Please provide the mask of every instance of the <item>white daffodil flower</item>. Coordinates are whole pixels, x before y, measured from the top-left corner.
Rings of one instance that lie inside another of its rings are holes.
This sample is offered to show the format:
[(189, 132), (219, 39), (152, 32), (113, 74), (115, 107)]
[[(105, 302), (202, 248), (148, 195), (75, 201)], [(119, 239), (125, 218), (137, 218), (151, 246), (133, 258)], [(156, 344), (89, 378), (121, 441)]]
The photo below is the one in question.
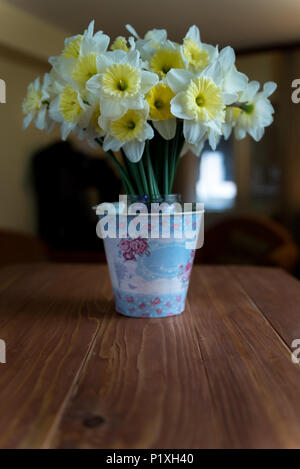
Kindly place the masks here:
[(23, 121), (23, 129), (27, 128), (34, 119), (36, 127), (40, 130), (45, 130), (49, 132), (53, 127), (53, 123), (49, 117), (49, 110), (51, 90), (51, 77), (49, 74), (45, 74), (43, 80), (43, 85), (40, 84), (40, 79), (38, 78), (32, 83), (28, 86), (27, 93), (22, 106), (23, 112), (26, 116)]
[(190, 27), (183, 41), (182, 49), (182, 53), (188, 63), (188, 68), (192, 71), (197, 73), (202, 71), (218, 57), (218, 48), (201, 42), (200, 37), (200, 31), (195, 25)]
[(94, 34), (94, 19), (89, 25), (87, 30), (83, 34), (69, 38), (65, 41), (65, 47), (62, 53), (59, 57), (52, 57), (48, 60), (60, 77), (69, 82), (72, 86), (85, 88), (86, 83), (93, 75), (97, 74), (96, 58), (102, 53), (106, 51), (110, 40), (108, 36), (101, 31)]
[(205, 137), (196, 144), (190, 144), (186, 142), (184, 144), (183, 148), (181, 152), (180, 157), (182, 157), (188, 153), (190, 150), (196, 157), (200, 157), (204, 147), (206, 141), (206, 137)]
[(130, 37), (128, 38), (128, 42), (127, 44), (127, 39), (123, 36), (117, 36), (113, 43), (111, 44), (110, 49), (111, 50), (123, 50), (124, 52), (128, 52), (135, 49), (136, 47), (134, 37)]
[(149, 106), (149, 117), (152, 121), (154, 127), (164, 139), (169, 140), (175, 137), (176, 130), (176, 118), (172, 115), (170, 107), (170, 103), (172, 99), (175, 95), (171, 89), (167, 84), (160, 82), (152, 88), (148, 94), (147, 99)]
[(126, 28), (136, 39), (136, 47), (139, 51), (141, 55), (142, 60), (146, 60), (146, 57), (154, 51), (152, 50), (160, 48), (161, 44), (167, 42), (167, 31), (164, 29), (157, 29), (149, 30), (145, 35), (143, 39), (139, 37), (139, 36), (135, 29), (131, 25), (127, 24)]
[(110, 120), (103, 116), (99, 117), (99, 125), (107, 134), (104, 139), (103, 148), (106, 151), (110, 150), (115, 151), (119, 151), (122, 147), (128, 159), (133, 162), (138, 162), (141, 158), (143, 154), (145, 146), (145, 141), (153, 138), (154, 134), (152, 127), (147, 123), (148, 111), (148, 106), (146, 106), (142, 109), (138, 110), (133, 109), (129, 110), (118, 120)]
[(258, 92), (260, 85), (257, 81), (252, 81), (247, 86), (245, 90), (239, 95), (239, 102), (243, 103), (240, 108), (234, 108), (231, 110), (235, 136), (238, 139), (243, 139), (247, 133), (256, 141), (259, 141), (262, 137), (264, 133), (265, 127), (269, 126), (273, 121), (273, 117), (274, 109), (268, 98), (276, 89), (277, 87), (276, 83), (270, 81), (265, 83), (262, 91)]
[(55, 99), (51, 102), (49, 112), (52, 119), (57, 122), (62, 124), (61, 129), (62, 139), (65, 140), (71, 132), (75, 131), (77, 127), (86, 128), (88, 125), (92, 115), (93, 109), (87, 100), (89, 98), (87, 94), (84, 96), (81, 95), (80, 90), (67, 83), (63, 84), (57, 82), (55, 85), (58, 94)]
[(218, 57), (218, 61), (221, 67), (223, 78), (223, 84), (222, 82), (223, 91), (227, 93), (232, 95), (233, 103), (237, 98), (237, 94), (243, 91), (246, 87), (248, 83), (248, 77), (244, 74), (238, 71), (237, 70), (235, 64), (235, 53), (232, 47), (228, 46), (221, 50)]
[(188, 70), (171, 70), (168, 74), (166, 80), (168, 84), (175, 94), (175, 96), (171, 101), (171, 111), (173, 115), (184, 120), (183, 130), (186, 141), (191, 144), (196, 144), (201, 141), (207, 132), (212, 130), (222, 135), (222, 127), (225, 120), (225, 106), (231, 102), (231, 96), (223, 92), (222, 85), (222, 72), (219, 62), (215, 62), (196, 76)]
[(142, 70), (142, 66), (139, 52), (134, 50), (127, 53), (121, 50), (117, 50), (97, 56), (97, 65), (98, 73), (87, 82), (87, 90), (100, 96), (101, 115), (111, 119), (116, 119), (121, 117), (130, 109), (138, 110), (143, 108), (145, 104), (145, 95), (158, 81), (157, 75), (148, 71)]
[(97, 97), (94, 97), (94, 101), (89, 95), (89, 99), (91, 108), (88, 112), (89, 120), (88, 125), (82, 128), (79, 124), (75, 129), (75, 132), (80, 140), (86, 140), (89, 146), (95, 149), (99, 148), (99, 144), (96, 140), (104, 137), (105, 133), (104, 129), (99, 125), (100, 115), (101, 117), (101, 112), (99, 100)]

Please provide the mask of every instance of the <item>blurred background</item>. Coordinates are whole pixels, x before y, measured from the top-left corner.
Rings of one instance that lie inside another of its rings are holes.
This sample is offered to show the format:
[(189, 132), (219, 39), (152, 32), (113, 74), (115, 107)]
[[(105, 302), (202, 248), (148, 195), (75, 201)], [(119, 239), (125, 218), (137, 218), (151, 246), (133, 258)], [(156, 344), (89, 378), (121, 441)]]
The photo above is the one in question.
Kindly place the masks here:
[(238, 69), (262, 83), (271, 80), (278, 83), (278, 89), (271, 99), (275, 109), (275, 123), (266, 130), (264, 138), (258, 143), (249, 138), (239, 141), (230, 140), (221, 143), (215, 152), (206, 147), (200, 159), (190, 154), (181, 160), (173, 192), (181, 193), (184, 201), (200, 201), (206, 204), (206, 228), (204, 248), (197, 253), (197, 261), (205, 263), (275, 265), (282, 267), (299, 277), (300, 215), (300, 106), (291, 102), (292, 81), (300, 77), (300, 0), (173, 0), (129, 1), (114, 0), (0, 0), (0, 78), (6, 82), (6, 104), (0, 104), (0, 129), (1, 147), (0, 170), (0, 265), (14, 262), (50, 260), (57, 262), (104, 262), (103, 247), (95, 232), (96, 217), (90, 207), (95, 204), (116, 199), (121, 187), (118, 177), (104, 156), (73, 139), (65, 143), (60, 142), (59, 129), (48, 135), (31, 126), (25, 133), (21, 129), (23, 116), (21, 106), (29, 81), (49, 70), (48, 57), (61, 53), (65, 37), (82, 32), (94, 17), (96, 21), (96, 29), (102, 29), (113, 38), (126, 33), (124, 25), (130, 22), (142, 36), (151, 28), (167, 28), (170, 39), (181, 41), (190, 25), (195, 24), (200, 28), (202, 40), (223, 47), (229, 44), (236, 49)]

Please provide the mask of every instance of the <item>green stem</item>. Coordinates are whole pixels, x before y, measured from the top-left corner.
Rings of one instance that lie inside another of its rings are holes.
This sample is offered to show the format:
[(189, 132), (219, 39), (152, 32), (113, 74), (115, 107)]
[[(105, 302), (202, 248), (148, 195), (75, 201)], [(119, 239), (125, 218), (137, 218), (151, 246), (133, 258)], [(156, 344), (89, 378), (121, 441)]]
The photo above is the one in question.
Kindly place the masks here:
[(145, 149), (146, 155), (146, 159), (147, 163), (149, 180), (150, 190), (150, 194), (151, 198), (159, 196), (159, 190), (155, 176), (152, 165), (149, 148), (149, 143), (147, 140)]
[(179, 159), (182, 149), (184, 142), (184, 140), (182, 132), (182, 123), (178, 122), (175, 136), (174, 143), (172, 159), (171, 173), (170, 177), (169, 190), (171, 192), (174, 181), (176, 171)]
[(126, 156), (123, 150), (121, 149), (122, 156), (124, 163), (125, 167), (126, 167), (129, 174), (131, 175), (137, 189), (137, 194), (142, 194), (143, 192), (143, 186), (142, 186), (139, 174), (138, 169), (137, 163), (134, 163), (129, 160)]
[(169, 192), (169, 141), (165, 141), (165, 146), (164, 165), (164, 193), (166, 196)]
[(150, 193), (147, 179), (146, 175), (142, 158), (141, 158), (139, 162), (138, 161), (138, 166), (142, 182), (143, 188), (141, 194), (143, 193), (148, 196), (149, 196)]
[[(118, 161), (115, 156), (113, 152), (109, 149), (106, 153), (111, 159), (117, 168), (121, 177), (126, 193), (128, 190), (131, 195), (135, 195), (135, 191), (129, 179), (129, 177), (126, 171)], [(96, 138), (95, 140), (101, 147), (102, 149), (102, 142), (100, 139)]]

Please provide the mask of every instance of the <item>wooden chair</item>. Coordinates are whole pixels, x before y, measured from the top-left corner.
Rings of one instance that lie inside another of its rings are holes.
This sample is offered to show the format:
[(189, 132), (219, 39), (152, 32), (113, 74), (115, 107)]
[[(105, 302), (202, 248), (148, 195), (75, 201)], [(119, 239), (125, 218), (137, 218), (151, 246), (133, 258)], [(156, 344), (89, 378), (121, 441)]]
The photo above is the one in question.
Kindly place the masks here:
[(278, 223), (266, 217), (249, 215), (229, 218), (219, 223), (205, 232), (204, 247), (197, 252), (196, 261), (204, 263), (215, 264), (266, 265), (278, 266), (290, 271), (294, 269), (299, 259), (299, 248), (288, 231)]
[(0, 232), (0, 266), (8, 265), (9, 264), (39, 262), (46, 261), (48, 258), (47, 249), (43, 242), (31, 235), (13, 231), (5, 230), (1, 229)]

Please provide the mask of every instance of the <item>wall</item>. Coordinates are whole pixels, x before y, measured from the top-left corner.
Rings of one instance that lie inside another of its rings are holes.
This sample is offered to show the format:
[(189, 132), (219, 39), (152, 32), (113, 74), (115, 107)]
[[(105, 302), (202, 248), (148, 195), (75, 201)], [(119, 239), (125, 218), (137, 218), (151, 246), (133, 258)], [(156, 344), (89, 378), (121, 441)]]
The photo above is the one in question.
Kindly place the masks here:
[(29, 82), (49, 70), (47, 62), (48, 56), (58, 54), (63, 46), (63, 41), (67, 33), (54, 28), (31, 16), (0, 2), (0, 78), (6, 81), (6, 104), (0, 104), (0, 137), (1, 141), (0, 166), (0, 228), (13, 229), (35, 234), (36, 227), (35, 218), (35, 204), (30, 182), (30, 164), (32, 153), (41, 146), (58, 137), (58, 132), (48, 135), (39, 131), (32, 126), (26, 132), (22, 132), (22, 114), (21, 105)]

